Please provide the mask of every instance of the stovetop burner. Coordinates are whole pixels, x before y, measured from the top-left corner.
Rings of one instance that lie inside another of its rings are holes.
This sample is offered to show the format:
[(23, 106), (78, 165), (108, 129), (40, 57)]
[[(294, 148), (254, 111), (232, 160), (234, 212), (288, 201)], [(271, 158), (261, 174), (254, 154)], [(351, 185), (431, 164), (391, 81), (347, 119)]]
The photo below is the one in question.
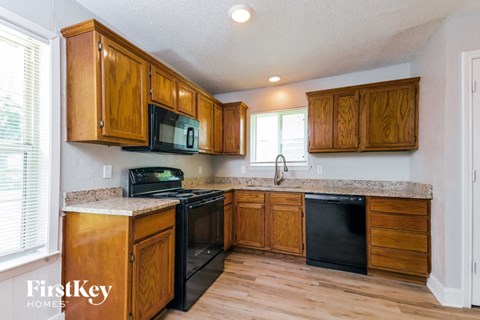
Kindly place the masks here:
[(182, 200), (189, 199), (189, 200), (199, 198), (199, 197), (203, 198), (208, 195), (213, 194), (211, 195), (218, 193), (218, 190), (200, 189), (180, 189), (178, 190), (161, 192), (155, 193), (150, 195), (150, 197), (159, 198), (174, 198)]

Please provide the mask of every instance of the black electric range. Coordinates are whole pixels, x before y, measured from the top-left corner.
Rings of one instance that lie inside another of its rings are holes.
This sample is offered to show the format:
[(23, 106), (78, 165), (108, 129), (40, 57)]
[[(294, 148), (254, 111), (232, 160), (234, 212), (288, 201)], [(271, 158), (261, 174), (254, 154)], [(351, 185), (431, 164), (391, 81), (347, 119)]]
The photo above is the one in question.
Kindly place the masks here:
[(224, 268), (224, 192), (220, 190), (194, 189), (182, 189), (182, 182), (185, 176), (180, 169), (163, 167), (129, 169), (129, 197), (136, 197), (177, 199), (181, 202), (176, 207), (176, 229), (175, 274), (175, 296), (169, 307), (181, 310), (187, 311), (221, 274)]

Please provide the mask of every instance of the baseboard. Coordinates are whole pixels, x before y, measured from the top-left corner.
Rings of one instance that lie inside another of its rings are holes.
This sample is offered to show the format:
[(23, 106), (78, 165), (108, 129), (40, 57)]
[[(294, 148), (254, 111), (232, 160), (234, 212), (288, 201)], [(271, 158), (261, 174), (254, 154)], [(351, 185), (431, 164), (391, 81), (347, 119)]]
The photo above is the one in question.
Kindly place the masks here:
[(427, 286), (432, 293), (441, 305), (449, 307), (462, 308), (464, 307), (463, 302), (463, 292), (461, 289), (453, 288), (448, 288), (444, 287), (442, 283), (433, 275), (430, 275), (427, 281)]
[(50, 320), (65, 320), (65, 315), (62, 311), (62, 313), (60, 313), (56, 315), (49, 319)]

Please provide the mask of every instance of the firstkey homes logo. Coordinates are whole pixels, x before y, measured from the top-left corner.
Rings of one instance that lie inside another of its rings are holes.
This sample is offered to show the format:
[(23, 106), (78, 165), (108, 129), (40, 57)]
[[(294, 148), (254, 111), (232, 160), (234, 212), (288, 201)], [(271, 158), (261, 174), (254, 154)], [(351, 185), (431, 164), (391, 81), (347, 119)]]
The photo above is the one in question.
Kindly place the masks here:
[(57, 308), (60, 307), (64, 307), (64, 302), (57, 299), (49, 301), (44, 298), (51, 298), (72, 297), (85, 298), (92, 306), (98, 306), (104, 303), (107, 299), (113, 286), (99, 285), (93, 285), (89, 283), (89, 280), (75, 280), (68, 282), (64, 286), (60, 284), (54, 285), (46, 285), (46, 281), (42, 280), (27, 280), (27, 297), (32, 299), (27, 302), (27, 306), (32, 308), (49, 307)]

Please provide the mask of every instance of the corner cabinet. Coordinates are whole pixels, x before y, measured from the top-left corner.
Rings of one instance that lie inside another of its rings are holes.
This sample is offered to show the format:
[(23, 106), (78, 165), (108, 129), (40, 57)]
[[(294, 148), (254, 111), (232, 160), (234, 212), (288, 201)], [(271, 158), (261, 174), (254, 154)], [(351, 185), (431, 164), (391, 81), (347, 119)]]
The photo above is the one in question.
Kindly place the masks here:
[[(137, 320), (150, 319), (160, 312), (174, 296), (175, 232), (175, 208), (170, 208), (147, 213), (137, 217), (67, 212), (64, 221), (64, 251), (63, 262), (64, 284), (76, 280), (88, 280), (85, 289), (92, 285), (103, 285), (112, 287), (107, 299), (101, 304), (91, 305), (85, 297), (66, 297), (65, 313), (68, 319), (128, 319)], [(95, 303), (103, 301), (98, 298)]]
[(148, 63), (133, 50), (126, 46), (105, 28), (94, 21), (61, 30), (66, 39), (67, 73), (67, 141), (86, 142), (113, 145), (148, 145)]
[(367, 197), (367, 236), (368, 270), (369, 274), (379, 274), (411, 281), (425, 283), (429, 275), (431, 267), (430, 257), (431, 253), (430, 244), (430, 200), (393, 198)]
[(403, 150), (418, 150), (418, 94), (420, 78), (406, 79), (312, 92), (307, 93), (308, 103), (308, 152), (314, 152), (384, 151)]
[(230, 155), (246, 155), (247, 142), (246, 135), (246, 127), (248, 106), (242, 102), (234, 102), (232, 103), (227, 103), (223, 105), (223, 154)]

